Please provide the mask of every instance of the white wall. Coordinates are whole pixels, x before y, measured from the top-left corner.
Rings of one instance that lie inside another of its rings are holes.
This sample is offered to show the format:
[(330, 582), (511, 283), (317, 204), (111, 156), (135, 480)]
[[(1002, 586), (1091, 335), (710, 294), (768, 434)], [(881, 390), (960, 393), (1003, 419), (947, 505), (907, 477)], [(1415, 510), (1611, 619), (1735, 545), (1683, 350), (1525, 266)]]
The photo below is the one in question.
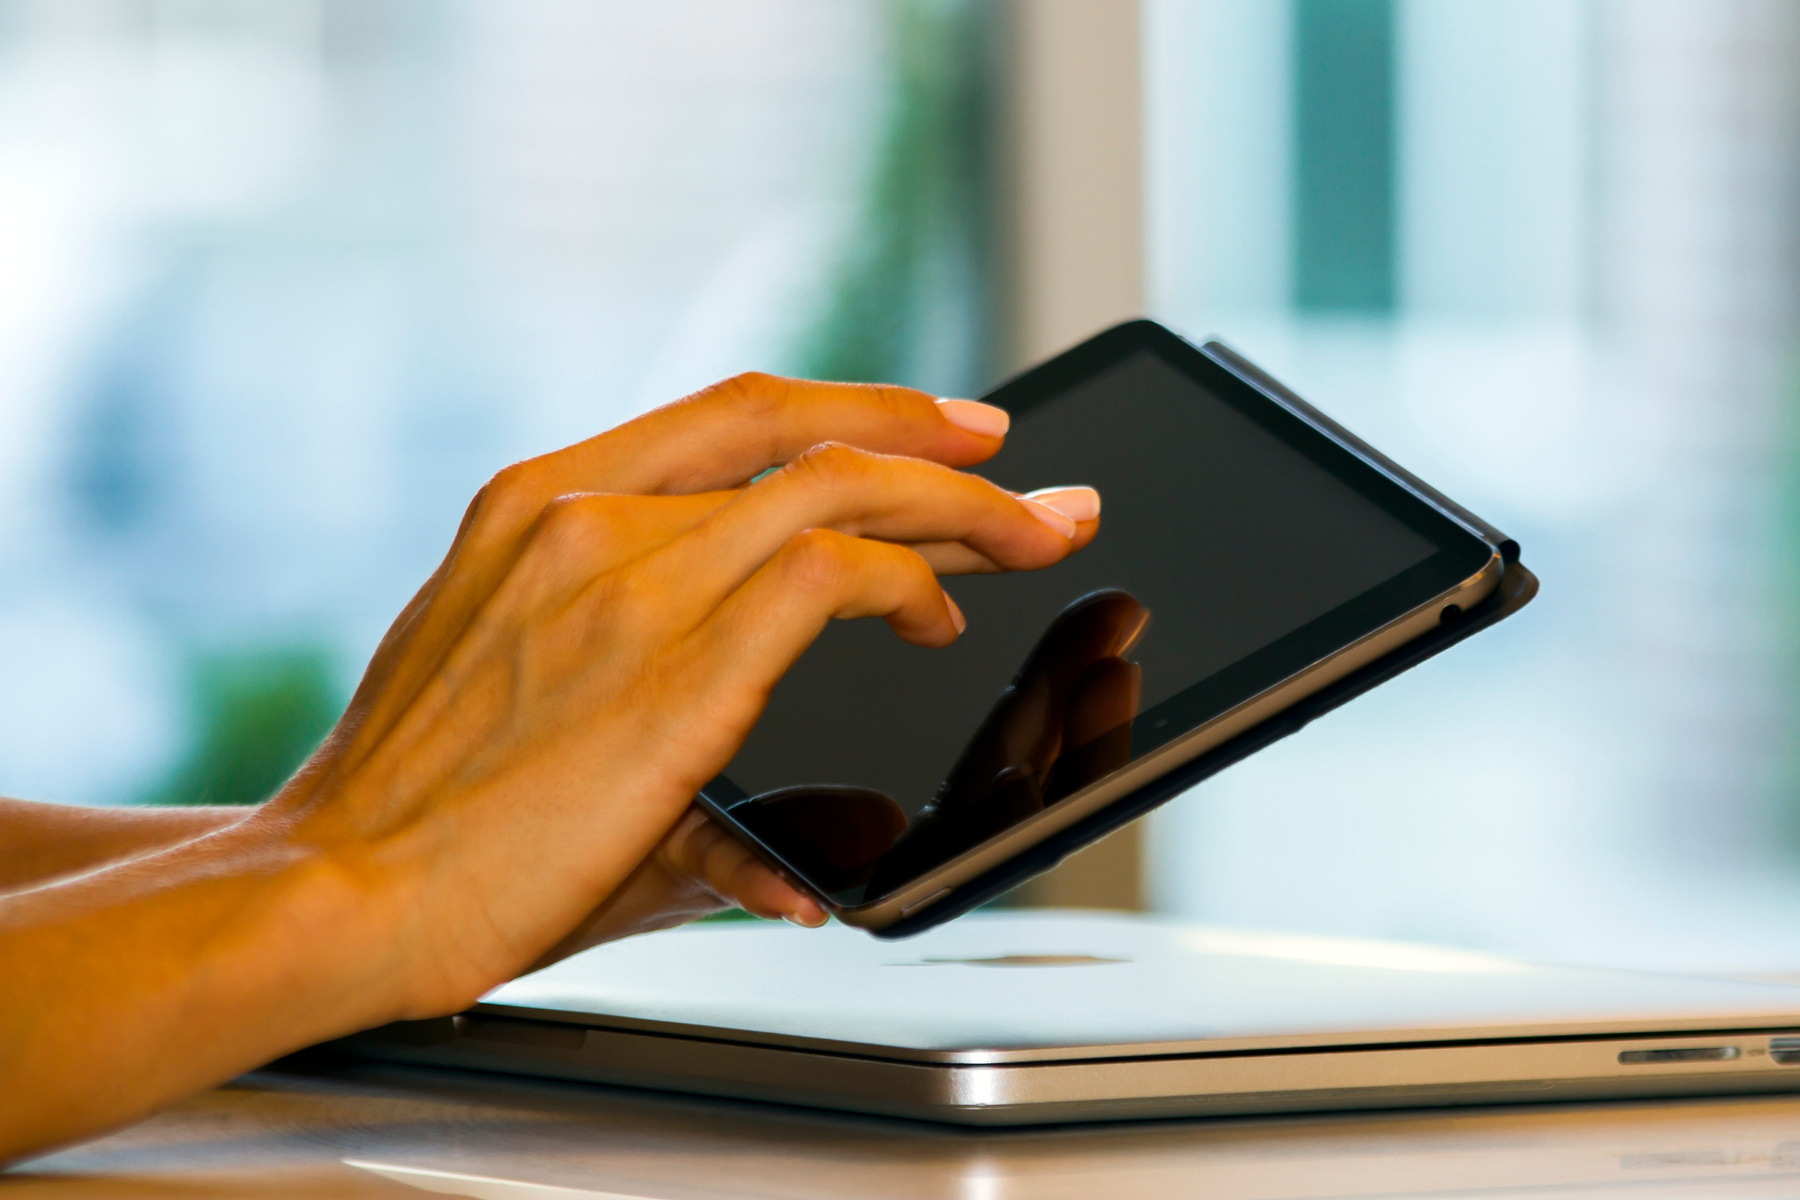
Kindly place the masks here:
[(1289, 292), (1291, 137), (1289, 68), (1292, 8), (1285, 0), (1144, 0), (1149, 294), (1154, 311), (1203, 317), (1210, 312), (1278, 312), (1286, 308)]
[(1159, 315), (1190, 332), (1219, 332), (1349, 425), (1518, 537), (1545, 590), (1520, 616), (1364, 698), (1172, 804), (1151, 821), (1151, 893), (1165, 909), (1233, 923), (1436, 940), (1545, 957), (1660, 966), (1792, 970), (1800, 961), (1800, 862), (1779, 847), (1781, 813), (1795, 814), (1793, 650), (1800, 598), (1781, 548), (1781, 496), (1800, 460), (1790, 419), (1800, 257), (1800, 9), (1782, 0), (1404, 0), (1398, 7), (1398, 240), (1401, 310), (1390, 320), (1304, 320), (1279, 306), (1285, 269), (1267, 255), (1227, 272), (1230, 248), (1272, 235), (1233, 213), (1234, 203), (1285, 212), (1268, 194), (1290, 159), (1285, 145), (1240, 134), (1282, 121), (1286, 62), (1269, 31), (1284, 3), (1161, 6), (1152, 60), (1152, 260)]
[(1486, 320), (1579, 320), (1584, 314), (1588, 279), (1591, 89), (1594, 64), (1588, 5), (1571, 0), (1527, 0), (1474, 4), (1453, 0), (1402, 0), (1397, 7), (1399, 270), (1401, 305), (1409, 316)]

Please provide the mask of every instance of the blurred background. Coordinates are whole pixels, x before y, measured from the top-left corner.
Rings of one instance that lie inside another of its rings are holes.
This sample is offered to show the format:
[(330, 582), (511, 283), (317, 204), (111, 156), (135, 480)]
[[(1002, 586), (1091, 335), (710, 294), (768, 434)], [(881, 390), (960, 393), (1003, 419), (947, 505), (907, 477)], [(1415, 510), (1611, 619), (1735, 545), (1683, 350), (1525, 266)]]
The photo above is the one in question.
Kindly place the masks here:
[(732, 372), (758, 368), (970, 394), (1113, 321), (1145, 311), (1190, 336), (1220, 335), (1366, 437), (1520, 539), (1545, 591), (1525, 613), (1205, 785), (1029, 889), (1023, 900), (1139, 906), (1242, 925), (1421, 939), (1545, 958), (1732, 971), (1800, 972), (1800, 163), (1800, 0), (398, 0), (0, 0), (0, 794), (97, 804), (257, 801), (274, 789), (329, 725), (384, 627), (443, 553), (469, 494), (503, 463), (575, 440)]

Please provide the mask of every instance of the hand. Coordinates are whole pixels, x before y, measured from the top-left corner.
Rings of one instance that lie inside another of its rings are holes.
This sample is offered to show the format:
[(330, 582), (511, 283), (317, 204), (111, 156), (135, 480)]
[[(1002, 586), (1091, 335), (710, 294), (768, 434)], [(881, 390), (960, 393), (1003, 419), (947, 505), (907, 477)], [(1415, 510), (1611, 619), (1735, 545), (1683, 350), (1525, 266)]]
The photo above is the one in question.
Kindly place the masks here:
[[(455, 1010), (521, 970), (613, 935), (669, 924), (730, 901), (815, 924), (824, 913), (708, 823), (683, 816), (693, 795), (733, 756), (779, 677), (832, 617), (882, 616), (906, 640), (931, 647), (955, 640), (962, 620), (935, 573), (1047, 567), (1083, 545), (1098, 528), (951, 468), (982, 461), (999, 447), (999, 411), (900, 390), (815, 385), (750, 376), (580, 445), (506, 470), (474, 502), (447, 559), (387, 636), (339, 729), (298, 781), (262, 815), (360, 880), (404, 948), (398, 1016)], [(962, 427), (952, 417), (989, 421), (985, 432)]]
[(776, 681), (829, 619), (882, 616), (900, 637), (928, 647), (953, 641), (962, 621), (935, 573), (1034, 568), (1057, 562), (1091, 539), (1094, 508), (1091, 492), (1020, 498), (958, 470), (998, 450), (1006, 416), (994, 408), (897, 389), (806, 384), (753, 375), (732, 381), (567, 450), (505, 469), (475, 498), (446, 559), (389, 631), (337, 729), (283, 792), (248, 817), (170, 846), (0, 896), (0, 1161), (104, 1128), (302, 1046), (394, 1019), (449, 1014), (534, 964), (603, 938), (672, 923), (734, 899), (756, 912), (816, 919), (817, 910), (689, 808), (692, 797), (733, 755)]

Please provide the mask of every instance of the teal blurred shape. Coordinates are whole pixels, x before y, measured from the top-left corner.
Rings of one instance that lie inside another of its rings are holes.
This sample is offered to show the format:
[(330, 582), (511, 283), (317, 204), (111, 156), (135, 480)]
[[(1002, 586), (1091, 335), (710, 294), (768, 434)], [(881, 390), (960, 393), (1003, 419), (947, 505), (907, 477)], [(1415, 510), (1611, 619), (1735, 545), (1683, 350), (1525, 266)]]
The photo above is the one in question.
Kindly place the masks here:
[(1395, 308), (1395, 24), (1392, 0), (1295, 0), (1293, 33), (1295, 152), (1293, 273), (1294, 303), (1301, 311), (1354, 314), (1387, 314)]

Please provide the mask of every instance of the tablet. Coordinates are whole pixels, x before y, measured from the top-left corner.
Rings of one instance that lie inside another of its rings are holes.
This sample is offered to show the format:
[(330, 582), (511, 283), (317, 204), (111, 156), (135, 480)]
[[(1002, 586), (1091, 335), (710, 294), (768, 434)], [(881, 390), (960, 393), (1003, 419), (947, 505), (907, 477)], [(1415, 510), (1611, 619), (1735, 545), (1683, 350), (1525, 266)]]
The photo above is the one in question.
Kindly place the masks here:
[(1005, 447), (980, 473), (1017, 491), (1071, 483), (1097, 486), (1104, 505), (1098, 537), (1083, 551), (1044, 571), (946, 578), (945, 585), (969, 619), (965, 633), (947, 649), (904, 644), (880, 621), (834, 622), (773, 691), (766, 712), (732, 763), (698, 798), (716, 819), (848, 923), (879, 931), (945, 903), (962, 887), (1479, 605), (1498, 588), (1507, 567), (1495, 534), (1249, 368), (1144, 320), (1108, 331), (984, 396), (1014, 416)]

